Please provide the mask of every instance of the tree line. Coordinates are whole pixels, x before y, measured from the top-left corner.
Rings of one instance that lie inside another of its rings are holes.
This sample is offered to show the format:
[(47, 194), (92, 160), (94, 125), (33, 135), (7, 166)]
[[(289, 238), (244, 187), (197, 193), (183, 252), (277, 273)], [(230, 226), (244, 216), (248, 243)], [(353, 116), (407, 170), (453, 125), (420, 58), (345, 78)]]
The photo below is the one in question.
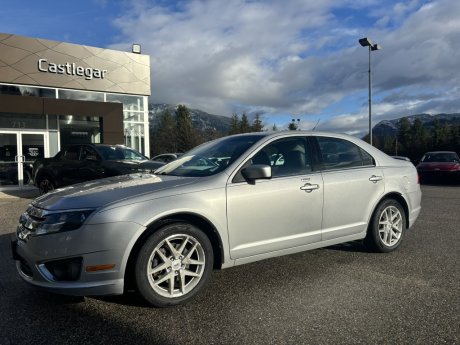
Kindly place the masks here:
[(163, 153), (185, 152), (202, 143), (228, 135), (234, 134), (263, 131), (264, 126), (260, 114), (256, 114), (251, 124), (246, 113), (244, 113), (240, 116), (235, 112), (231, 118), (229, 132), (219, 131), (213, 128), (207, 128), (204, 130), (199, 130), (193, 126), (190, 110), (184, 105), (179, 105), (174, 113), (169, 109), (164, 110), (159, 116), (158, 125), (150, 129), (150, 153), (151, 157)]
[[(256, 114), (251, 123), (248, 116), (244, 111), (241, 116), (235, 113), (231, 116), (229, 132), (223, 132), (209, 127), (203, 130), (199, 130), (193, 126), (190, 110), (185, 105), (179, 105), (174, 112), (169, 109), (164, 110), (159, 116), (158, 125), (150, 130), (151, 156), (163, 153), (185, 152), (202, 143), (228, 135), (252, 132), (260, 132), (265, 129), (260, 114)], [(389, 155), (407, 156), (413, 161), (418, 161), (427, 151), (453, 151), (460, 152), (460, 124), (441, 123), (438, 119), (434, 119), (433, 124), (425, 127), (420, 119), (415, 119), (412, 124), (408, 118), (401, 118), (398, 123), (397, 135), (373, 136), (373, 145)], [(297, 130), (297, 124), (293, 122), (289, 124), (288, 130)], [(275, 124), (271, 130), (277, 131), (278, 129)], [(368, 141), (368, 135), (362, 139)]]
[(424, 126), (421, 120), (417, 119), (412, 123), (406, 118), (401, 118), (398, 124), (398, 130), (397, 135), (380, 137), (378, 136), (373, 136), (373, 145), (390, 155), (395, 155), (406, 156), (415, 162), (419, 161), (425, 152), (432, 151), (453, 151), (460, 152), (460, 124), (456, 123), (452, 124), (445, 123), (441, 123), (438, 119), (434, 119), (432, 126)]

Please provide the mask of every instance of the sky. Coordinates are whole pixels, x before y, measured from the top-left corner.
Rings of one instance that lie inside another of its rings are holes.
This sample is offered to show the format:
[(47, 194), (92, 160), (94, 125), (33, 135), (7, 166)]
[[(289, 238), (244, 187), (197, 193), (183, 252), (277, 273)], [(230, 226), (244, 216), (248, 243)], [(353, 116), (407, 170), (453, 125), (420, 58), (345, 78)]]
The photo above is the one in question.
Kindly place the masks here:
[(274, 124), (281, 129), (286, 127), (292, 119), (298, 119), (301, 130), (313, 129), (362, 135), (368, 132), (368, 49), (359, 45), (358, 38), (369, 37), (384, 49), (372, 52), (372, 120), (374, 125), (381, 121), (422, 113), (458, 113), (460, 108), (460, 1), (456, 0), (249, 0), (144, 0), (12, 1), (0, 0), (0, 32), (128, 51), (133, 43), (142, 44), (142, 53), (151, 55), (151, 103), (182, 104), (214, 114), (228, 116), (236, 114), (260, 112), (266, 128), (271, 129)]

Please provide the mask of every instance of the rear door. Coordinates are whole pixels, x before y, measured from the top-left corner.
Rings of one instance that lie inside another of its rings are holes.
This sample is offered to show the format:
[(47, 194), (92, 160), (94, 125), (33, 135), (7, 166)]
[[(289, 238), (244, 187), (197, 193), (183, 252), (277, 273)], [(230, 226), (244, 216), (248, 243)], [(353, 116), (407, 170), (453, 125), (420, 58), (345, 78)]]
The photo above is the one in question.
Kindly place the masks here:
[(322, 176), (324, 184), (324, 200), (322, 234), (322, 240), (328, 240), (356, 234), (366, 231), (369, 218), (376, 204), (384, 192), (384, 176), (381, 168), (377, 167), (371, 155), (355, 144), (347, 140), (323, 136), (317, 136), (317, 145), (322, 161)]

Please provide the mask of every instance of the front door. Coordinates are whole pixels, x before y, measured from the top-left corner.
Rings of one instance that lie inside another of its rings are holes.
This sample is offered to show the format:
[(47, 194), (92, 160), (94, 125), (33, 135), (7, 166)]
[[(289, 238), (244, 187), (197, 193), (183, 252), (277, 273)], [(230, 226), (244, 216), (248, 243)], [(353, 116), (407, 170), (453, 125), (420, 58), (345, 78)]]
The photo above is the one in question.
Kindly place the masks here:
[(36, 159), (48, 156), (48, 151), (47, 142), (45, 139), (46, 133), (42, 132), (0, 132), (0, 190), (17, 189), (25, 189), (33, 186), (32, 165)]
[(321, 231), (323, 200), (323, 185), (321, 173), (312, 170), (310, 149), (307, 140), (301, 137), (279, 139), (268, 144), (253, 156), (246, 164), (259, 164), (270, 165), (272, 169), (272, 178), (268, 180), (259, 180), (252, 184), (245, 181), (234, 180), (227, 185), (227, 204), (228, 226), (230, 245), (230, 254), (232, 259), (239, 259), (251, 256), (284, 250), (321, 241)]

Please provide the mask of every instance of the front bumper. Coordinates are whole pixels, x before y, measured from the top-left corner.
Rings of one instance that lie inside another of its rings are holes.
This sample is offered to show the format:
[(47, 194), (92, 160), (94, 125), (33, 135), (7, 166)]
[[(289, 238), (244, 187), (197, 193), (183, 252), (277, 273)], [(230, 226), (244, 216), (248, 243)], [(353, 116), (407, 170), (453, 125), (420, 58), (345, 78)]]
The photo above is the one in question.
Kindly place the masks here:
[[(57, 293), (78, 296), (122, 294), (124, 289), (124, 280), (125, 270), (129, 254), (138, 236), (145, 228), (136, 223), (128, 222), (121, 222), (92, 225), (86, 225), (77, 230), (53, 234), (37, 236), (31, 236), (25, 240), (20, 240), (16, 234), (11, 240), (13, 257), (16, 261), (17, 270), (21, 278), (28, 283), (40, 288)], [(55, 262), (60, 264), (59, 268), (66, 269), (62, 262), (69, 263), (72, 273), (59, 275), (53, 269)], [(87, 268), (103, 265), (107, 265), (108, 269), (94, 271)], [(82, 262), (80, 266), (74, 263)]]

